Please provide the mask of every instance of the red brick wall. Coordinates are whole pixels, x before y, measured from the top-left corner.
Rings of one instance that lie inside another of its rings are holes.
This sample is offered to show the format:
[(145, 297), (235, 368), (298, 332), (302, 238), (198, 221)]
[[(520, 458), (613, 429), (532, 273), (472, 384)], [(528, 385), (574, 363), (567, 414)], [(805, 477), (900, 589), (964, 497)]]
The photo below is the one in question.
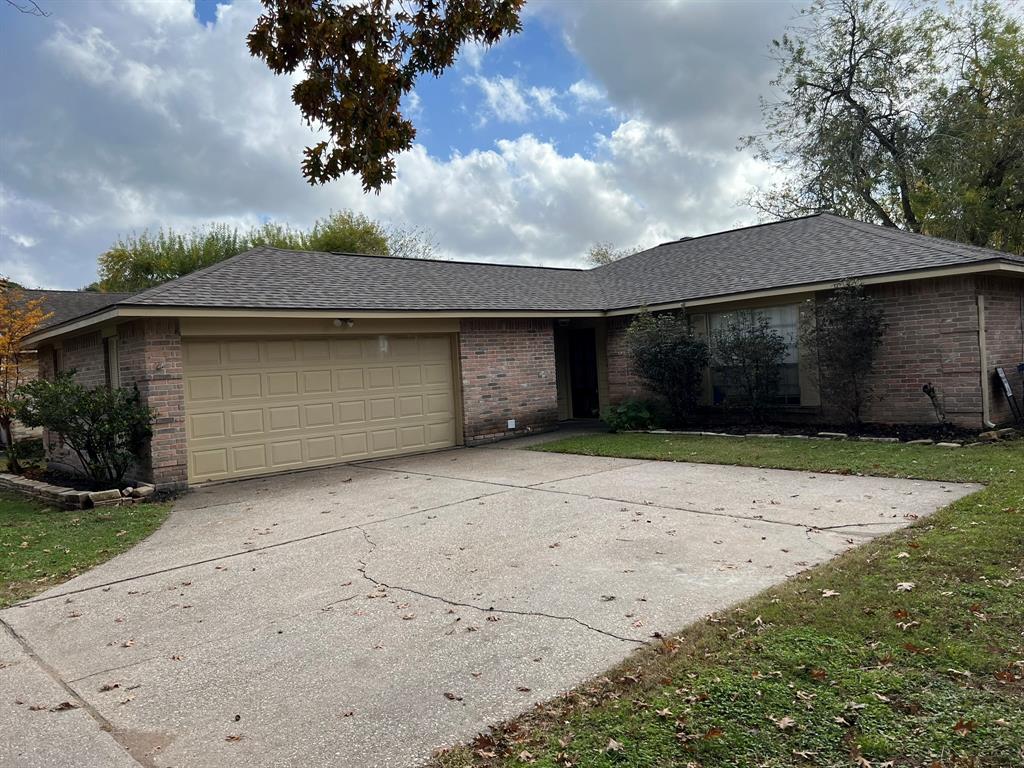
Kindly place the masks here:
[(607, 325), (606, 347), (607, 363), (608, 391), (609, 405), (617, 405), (629, 399), (650, 397), (639, 378), (632, 373), (630, 359), (625, 339), (627, 329), (634, 318), (630, 316), (608, 318)]
[[(977, 302), (973, 277), (955, 277), (893, 284), (871, 287), (868, 292), (882, 303), (888, 328), (877, 356), (872, 378), (873, 395), (863, 412), (864, 421), (883, 423), (936, 423), (936, 416), (929, 400), (922, 390), (923, 385), (930, 382), (936, 389), (949, 422), (971, 428), (981, 428), (981, 394), (980, 385)], [(823, 410), (828, 413), (827, 396), (823, 396)]]
[[(471, 444), (551, 428), (557, 424), (557, 402), (553, 322), (546, 319), (463, 320), (460, 325), (459, 349), (461, 364), (464, 432), (465, 442)], [(516, 430), (508, 430), (508, 419), (517, 419)]]
[[(124, 386), (137, 385), (142, 399), (154, 412), (153, 436), (145, 453), (132, 475), (132, 479), (149, 481), (163, 488), (183, 487), (187, 481), (187, 460), (184, 419), (184, 390), (181, 341), (175, 320), (156, 319), (135, 321), (118, 326), (117, 341), (120, 385)], [(59, 356), (62, 370), (75, 370), (76, 380), (89, 387), (104, 385), (106, 380), (102, 342), (99, 332), (61, 341)], [(77, 459), (58, 443), (54, 436), (46, 436), (50, 460), (77, 465)], [(53, 376), (53, 347), (45, 346), (39, 349), (40, 376)]]
[[(1003, 367), (1013, 389), (1018, 403), (1024, 403), (1024, 387), (1016, 370), (1018, 365), (1024, 362), (1024, 279), (978, 277), (976, 290), (985, 297), (987, 363), (990, 373), (997, 367)], [(998, 424), (1011, 421), (1013, 417), (1003, 387), (989, 376), (991, 420)]]

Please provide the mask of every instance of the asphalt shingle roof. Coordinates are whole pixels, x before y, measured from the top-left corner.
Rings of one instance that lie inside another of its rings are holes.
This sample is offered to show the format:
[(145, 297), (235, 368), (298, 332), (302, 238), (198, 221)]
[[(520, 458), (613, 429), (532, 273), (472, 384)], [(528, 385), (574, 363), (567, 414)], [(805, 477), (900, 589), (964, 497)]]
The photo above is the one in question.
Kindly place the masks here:
[(581, 270), (443, 261), (430, 261), (319, 252), (299, 252), (260, 247), (132, 296), (67, 292), (53, 301), (55, 314), (48, 326), (117, 302), (123, 306), (277, 309), (320, 309), (340, 311), (519, 311), (550, 312), (615, 310), (880, 275), (1000, 260), (1024, 265), (1024, 257), (858, 222), (828, 214), (818, 214), (667, 243), (595, 269)]
[(83, 316), (128, 299), (133, 294), (125, 293), (104, 293), (80, 291), (40, 290), (24, 289), (23, 294), (27, 300), (42, 299), (42, 310), (52, 315), (41, 324), (40, 329), (56, 325), (78, 317)]

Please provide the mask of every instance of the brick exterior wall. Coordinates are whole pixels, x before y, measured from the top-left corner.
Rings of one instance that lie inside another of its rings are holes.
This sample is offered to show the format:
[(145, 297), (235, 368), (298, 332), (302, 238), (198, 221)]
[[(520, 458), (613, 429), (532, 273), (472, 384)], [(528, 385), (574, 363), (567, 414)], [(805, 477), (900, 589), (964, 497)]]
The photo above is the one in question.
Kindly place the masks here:
[[(985, 296), (987, 368), (1004, 367), (1022, 401), (1024, 397), (1016, 367), (1024, 358), (1024, 280), (1008, 277), (965, 276), (897, 283), (869, 287), (869, 293), (882, 302), (888, 326), (871, 381), (874, 397), (864, 410), (865, 422), (936, 424), (935, 412), (921, 387), (930, 382), (937, 390), (946, 415), (950, 422), (968, 429), (982, 429), (982, 399), (977, 296)], [(608, 388), (611, 405), (628, 399), (648, 397), (640, 381), (631, 373), (625, 343), (625, 331), (632, 318), (609, 318), (607, 329)], [(1011, 420), (1010, 405), (993, 379), (989, 383), (992, 420), (998, 424)], [(778, 418), (814, 419), (815, 410), (779, 411)], [(838, 418), (825, 401), (816, 414), (819, 421), (830, 422)]]
[[(558, 419), (553, 322), (546, 319), (464, 320), (460, 323), (459, 351), (461, 365), (464, 438), (467, 445), (553, 428)], [(510, 418), (517, 421), (516, 430), (509, 430), (506, 423)]]
[(634, 318), (631, 316), (608, 318), (606, 329), (606, 347), (608, 384), (607, 388), (609, 405), (617, 405), (631, 399), (643, 399), (651, 396), (646, 390), (639, 378), (633, 374), (626, 344), (626, 330)]
[[(1014, 391), (1017, 402), (1024, 408), (1024, 385), (1016, 370), (1018, 365), (1024, 362), (1024, 280), (998, 279), (979, 277), (977, 281), (977, 291), (985, 296), (986, 310), (986, 341), (988, 366), (991, 372), (997, 367), (1003, 367)], [(997, 424), (1012, 421), (1012, 413), (1002, 386), (993, 376), (989, 379), (991, 419)]]
[[(153, 436), (130, 479), (146, 481), (167, 489), (184, 487), (187, 482), (187, 459), (184, 411), (184, 386), (182, 366), (182, 347), (176, 320), (153, 319), (136, 321), (121, 325), (117, 328), (118, 372), (121, 386), (138, 385), (141, 398), (154, 412)], [(101, 386), (107, 382), (101, 334), (93, 333), (63, 340), (58, 353), (62, 370), (74, 369), (76, 380), (89, 387)], [(52, 435), (45, 437), (48, 455), (51, 461), (77, 466), (77, 458)], [(51, 345), (39, 348), (39, 374), (50, 379), (53, 375), (54, 350)]]

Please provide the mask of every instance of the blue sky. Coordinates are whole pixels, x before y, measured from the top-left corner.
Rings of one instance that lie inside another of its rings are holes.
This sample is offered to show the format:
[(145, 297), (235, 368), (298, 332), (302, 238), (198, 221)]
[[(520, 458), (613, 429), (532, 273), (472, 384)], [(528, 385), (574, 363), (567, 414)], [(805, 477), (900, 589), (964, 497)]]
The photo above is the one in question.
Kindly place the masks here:
[(771, 170), (737, 148), (739, 137), (760, 128), (758, 101), (774, 72), (766, 47), (794, 16), (800, 2), (755, 0), (531, 0), (523, 17), (524, 32), (489, 49), (469, 47), (444, 77), (421, 79), (405, 106), (419, 128), (415, 147), (398, 159), (398, 180), (379, 195), (365, 195), (352, 177), (319, 188), (306, 185), (299, 171), (302, 148), (314, 140), (289, 98), (291, 83), (248, 55), (244, 39), (260, 10), (257, 0), (118, 0), (78, 3), (39, 0), (53, 15), (43, 20), (0, 10), (0, 272), (32, 285), (75, 288), (94, 280), (96, 257), (124, 233), (163, 226), (184, 229), (217, 220), (244, 227), (269, 218), (302, 227), (333, 210), (352, 208), (386, 222), (429, 231), (445, 258), (581, 266), (588, 246), (600, 240), (623, 248), (752, 222), (756, 215), (740, 203), (747, 191), (771, 178)]

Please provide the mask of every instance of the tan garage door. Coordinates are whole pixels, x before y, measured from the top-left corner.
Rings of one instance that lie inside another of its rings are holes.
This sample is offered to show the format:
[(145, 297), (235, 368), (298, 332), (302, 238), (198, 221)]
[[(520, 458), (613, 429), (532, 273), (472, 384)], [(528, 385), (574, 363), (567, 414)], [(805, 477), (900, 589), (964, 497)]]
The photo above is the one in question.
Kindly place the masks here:
[(185, 397), (190, 483), (264, 474), (284, 470), (448, 447), (456, 443), (456, 420), (450, 336), (386, 336), (326, 339), (186, 340), (184, 346)]

